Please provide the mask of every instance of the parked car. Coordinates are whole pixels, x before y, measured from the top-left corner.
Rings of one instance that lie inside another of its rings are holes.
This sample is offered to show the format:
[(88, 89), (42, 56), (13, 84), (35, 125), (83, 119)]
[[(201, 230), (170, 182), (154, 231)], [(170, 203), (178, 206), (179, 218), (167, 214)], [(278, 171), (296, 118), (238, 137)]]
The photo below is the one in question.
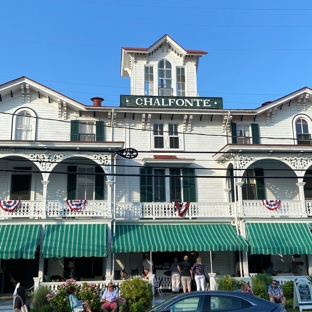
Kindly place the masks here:
[(225, 291), (203, 291), (201, 292), (193, 292), (172, 296), (166, 300), (149, 310), (151, 312), (193, 312), (200, 312), (213, 311), (217, 312), (222, 311), (233, 311), (256, 312), (284, 312), (284, 307), (266, 300), (256, 297), (248, 293)]

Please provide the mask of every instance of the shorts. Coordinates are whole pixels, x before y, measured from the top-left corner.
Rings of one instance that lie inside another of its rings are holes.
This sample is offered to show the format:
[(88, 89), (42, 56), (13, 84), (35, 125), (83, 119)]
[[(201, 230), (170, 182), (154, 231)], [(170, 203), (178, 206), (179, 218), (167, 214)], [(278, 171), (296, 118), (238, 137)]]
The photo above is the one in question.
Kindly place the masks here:
[(274, 302), (279, 304), (280, 302), (281, 304), (281, 298), (274, 298)]
[(182, 287), (191, 287), (191, 277), (189, 276), (181, 276), (181, 281)]

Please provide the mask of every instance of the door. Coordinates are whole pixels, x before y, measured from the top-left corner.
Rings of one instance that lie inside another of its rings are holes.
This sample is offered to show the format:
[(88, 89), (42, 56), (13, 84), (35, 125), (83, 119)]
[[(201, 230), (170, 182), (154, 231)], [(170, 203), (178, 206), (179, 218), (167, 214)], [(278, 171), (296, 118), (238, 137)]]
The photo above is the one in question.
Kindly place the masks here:
[(31, 186), (31, 175), (25, 174), (17, 175), (13, 174), (11, 178), (11, 193), (10, 200), (30, 200)]

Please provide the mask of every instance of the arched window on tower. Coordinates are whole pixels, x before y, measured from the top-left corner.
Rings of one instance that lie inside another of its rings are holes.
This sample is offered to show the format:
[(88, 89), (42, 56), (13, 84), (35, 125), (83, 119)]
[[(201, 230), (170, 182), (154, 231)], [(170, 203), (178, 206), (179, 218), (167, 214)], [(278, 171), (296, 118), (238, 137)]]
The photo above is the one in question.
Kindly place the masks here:
[(172, 67), (170, 62), (166, 60), (161, 60), (158, 65), (158, 95), (161, 96), (171, 96), (173, 95), (172, 82)]
[(309, 129), (309, 125), (307, 121), (303, 118), (298, 118), (296, 121), (296, 128), (297, 144), (311, 145), (311, 135)]
[(18, 112), (17, 112), (13, 120), (14, 124), (13, 128), (14, 132), (12, 136), (14, 140), (35, 140), (35, 136), (36, 118), (35, 114), (30, 110), (26, 109), (23, 109)]

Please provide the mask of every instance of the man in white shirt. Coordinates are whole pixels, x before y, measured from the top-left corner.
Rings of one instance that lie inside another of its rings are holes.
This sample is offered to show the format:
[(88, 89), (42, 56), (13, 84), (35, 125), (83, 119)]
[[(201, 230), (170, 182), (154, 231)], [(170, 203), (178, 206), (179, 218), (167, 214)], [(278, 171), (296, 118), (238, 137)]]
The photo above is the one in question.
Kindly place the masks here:
[(153, 261), (149, 258), (148, 254), (145, 254), (145, 257), (142, 262), (143, 271), (144, 273), (144, 269), (148, 269), (151, 272), (155, 271), (154, 270), (154, 266)]

